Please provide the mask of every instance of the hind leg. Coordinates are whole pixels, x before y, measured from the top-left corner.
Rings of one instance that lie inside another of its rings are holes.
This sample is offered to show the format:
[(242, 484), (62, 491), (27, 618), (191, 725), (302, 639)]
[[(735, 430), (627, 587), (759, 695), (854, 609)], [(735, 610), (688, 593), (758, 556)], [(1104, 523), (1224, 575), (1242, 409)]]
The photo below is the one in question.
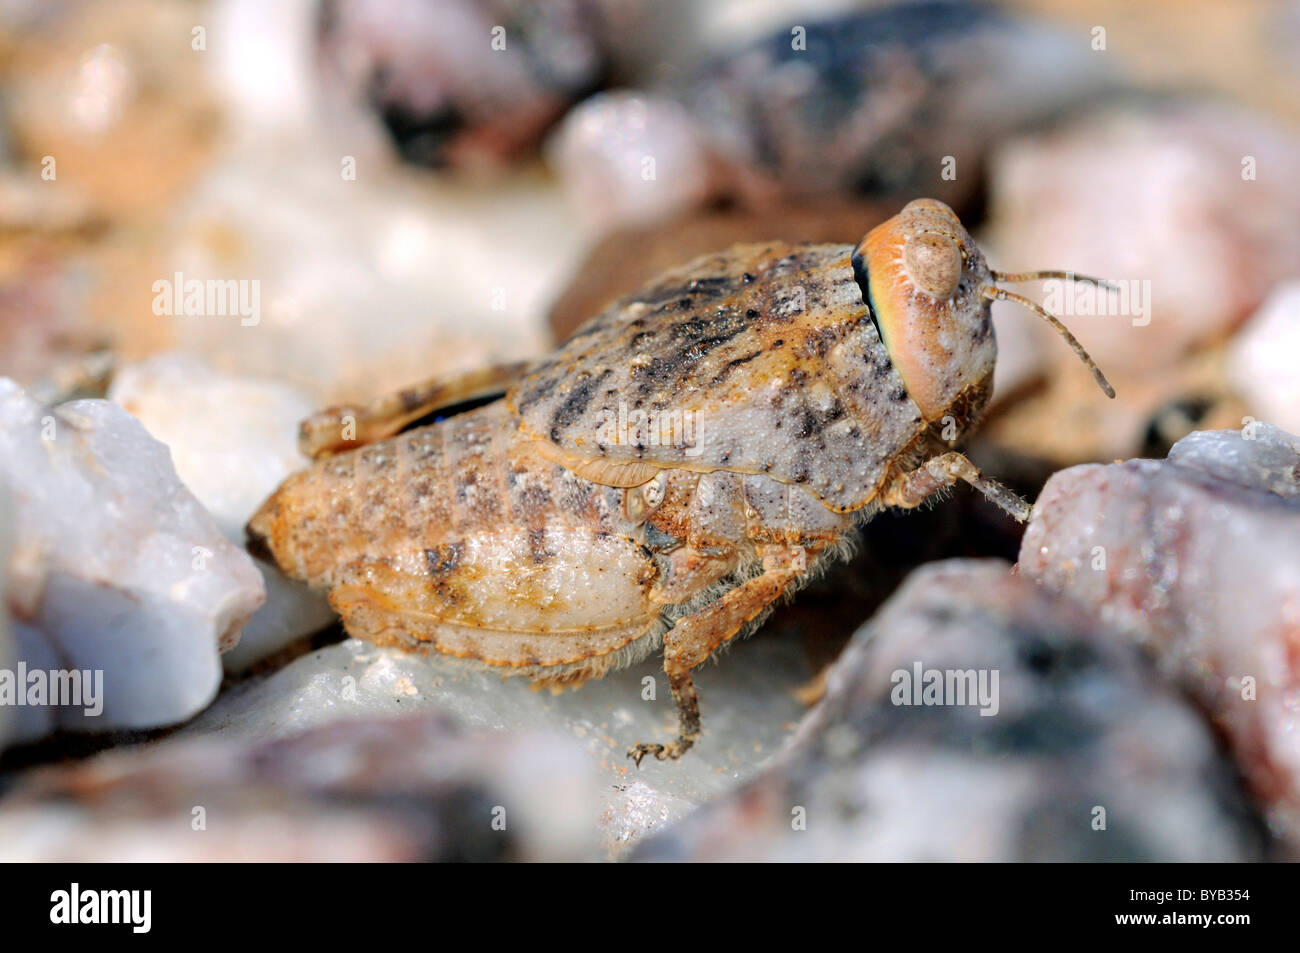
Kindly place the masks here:
[(516, 362), (496, 365), (459, 374), (428, 379), (364, 405), (343, 405), (318, 412), (302, 422), (299, 435), (299, 449), (313, 459), (332, 455), (392, 436), (414, 421), (447, 406), (503, 392), (521, 377), (530, 362)]

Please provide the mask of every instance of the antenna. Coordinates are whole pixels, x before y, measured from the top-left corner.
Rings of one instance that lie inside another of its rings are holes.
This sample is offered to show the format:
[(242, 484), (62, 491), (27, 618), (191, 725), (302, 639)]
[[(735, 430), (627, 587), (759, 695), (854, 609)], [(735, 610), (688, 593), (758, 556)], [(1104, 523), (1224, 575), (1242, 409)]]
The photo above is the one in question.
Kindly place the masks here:
[(991, 270), (990, 274), (995, 281), (1014, 283), (1022, 283), (1028, 281), (1047, 279), (1059, 279), (1089, 283), (1096, 285), (1110, 291), (1119, 291), (1118, 286), (1104, 280), (1066, 271), (1051, 270), (1015, 273), (1003, 272)]
[[(1110, 398), (1114, 400), (1116, 393), (1100, 369), (1073, 334), (1052, 314), (1039, 304), (1024, 296), (993, 285), (986, 285), (981, 292), (989, 299), (1013, 301), (1038, 314), (1054, 327), (1066, 340), (1085, 365), (1089, 368), (1101, 389)], [(1098, 279), (1074, 275), (1068, 272), (1046, 271), (1027, 273), (1004, 273), (995, 271), (990, 273), (995, 280), (1016, 282), (1046, 278), (1061, 278), (1067, 280), (1086, 281), (1114, 291), (1114, 286)]]

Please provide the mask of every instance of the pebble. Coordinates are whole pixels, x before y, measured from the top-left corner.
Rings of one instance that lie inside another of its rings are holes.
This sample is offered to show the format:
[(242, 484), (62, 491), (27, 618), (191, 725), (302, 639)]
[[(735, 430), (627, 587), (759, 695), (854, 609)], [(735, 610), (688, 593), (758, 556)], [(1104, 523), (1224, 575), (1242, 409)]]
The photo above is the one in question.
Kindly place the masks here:
[[(637, 846), (630, 859), (652, 861), (1131, 861), (1254, 860), (1265, 854), (1264, 834), (1209, 728), (1176, 691), (1160, 682), (1129, 641), (1102, 630), (1088, 613), (1017, 576), (1000, 560), (953, 560), (926, 565), (915, 572), (855, 638), (830, 672), (826, 699), (803, 720), (789, 746), (758, 777)], [(935, 672), (972, 674), (971, 695), (929, 695), (922, 690)]]
[(581, 252), (577, 230), (555, 230), (552, 223), (565, 216), (562, 196), (537, 177), (521, 174), (488, 188), (435, 181), (356, 156), (354, 176), (342, 157), (313, 138), (292, 141), (258, 140), (223, 152), (177, 214), (169, 238), (159, 294), (191, 282), (238, 282), (242, 305), (191, 313), (156, 297), (154, 322), (168, 322), (180, 349), (201, 356), (216, 368), (233, 374), (277, 379), (297, 388), (318, 406), (371, 399), (427, 377), (537, 356), (547, 349), (544, 309)]
[[(992, 264), (1004, 271), (1063, 268), (1121, 283), (1123, 293), (1105, 293), (1087, 285), (1056, 286), (1052, 308), (1108, 374), (1147, 376), (1179, 359), (1187, 350), (1232, 330), (1253, 312), (1279, 279), (1300, 274), (1300, 202), (1292, 185), (1300, 174), (1300, 138), (1274, 122), (1239, 109), (1208, 102), (1116, 106), (1089, 113), (1054, 130), (1011, 140), (995, 152), (990, 171), (991, 227), (1000, 256)], [(1056, 364), (1075, 360), (1066, 348), (1056, 348)]]
[[(0, 478), (0, 670), (13, 671), (17, 656), (17, 651), (13, 635), (10, 629), (9, 611), (5, 594), (7, 583), (8, 567), (12, 545), (13, 517), (8, 485), (6, 480)], [(12, 707), (0, 705), (0, 751), (13, 729), (15, 718)]]
[[(178, 477), (205, 508), (229, 541), (243, 547), (247, 520), (286, 477), (309, 462), (297, 448), (298, 424), (316, 408), (294, 387), (272, 380), (240, 377), (216, 371), (192, 354), (168, 354), (122, 368), (115, 376), (108, 396), (134, 415), (154, 437), (168, 446)], [(266, 583), (267, 599), (245, 626), (239, 644), (221, 659), (227, 671), (238, 672), (305, 636), (330, 625), (336, 618), (324, 595), (286, 577), (268, 561), (254, 560)]]
[(1198, 431), (1176, 443), (1166, 460), (1132, 460), (1105, 466), (1080, 466), (1058, 473), (1043, 487), (1024, 537), (1018, 564), (1022, 575), (1094, 607), (1107, 624), (1131, 634), (1155, 656), (1163, 673), (1188, 689), (1227, 739), (1241, 771), (1266, 807), (1271, 828), (1296, 851), (1300, 851), (1300, 668), (1295, 647), (1300, 641), (1300, 437), (1258, 422), (1242, 430)]
[(1229, 376), (1232, 384), (1243, 397), (1252, 416), (1272, 423), (1293, 433), (1300, 433), (1300, 281), (1290, 281), (1278, 285), (1258, 310), (1236, 336), (1231, 347), (1229, 362)]
[(234, 648), (244, 625), (265, 597), (263, 581), (249, 557), (223, 537), (210, 516), (177, 478), (167, 450), (119, 405), (103, 400), (72, 401), (53, 408), (40, 405), (9, 379), (0, 379), (0, 479), (11, 487), (15, 523), (7, 589), (8, 610), (18, 623), (19, 662), (32, 670), (54, 668), (81, 672), (100, 709), (86, 696), (81, 705), (19, 705), (17, 737), (30, 739), (53, 727), (81, 731), (155, 727), (184, 721), (206, 706), (216, 694), (221, 678), (220, 652)]
[(79, 763), (31, 770), (0, 802), (0, 859), (6, 861), (125, 862), (376, 861), (569, 861), (594, 859), (596, 851), (594, 818), (600, 805), (595, 776), (572, 740), (532, 730), (513, 735), (468, 730), (444, 714), (431, 713), (340, 721), (289, 737), (239, 740), (197, 739), (115, 750)]
[(638, 94), (623, 93), (586, 101), (571, 113), (551, 154), (576, 208), (602, 228), (647, 223), (658, 209), (661, 220), (703, 199), (725, 198), (755, 208), (816, 197), (935, 197), (958, 208), (975, 194), (987, 150), (1010, 133), (1089, 99), (1110, 82), (1104, 68), (1077, 35), (966, 0), (922, 0), (853, 10), (807, 9), (796, 20), (755, 10), (735, 19), (768, 24), (760, 36), (744, 38), (749, 29), (715, 28), (716, 47), (690, 68), (678, 64), (677, 75)]

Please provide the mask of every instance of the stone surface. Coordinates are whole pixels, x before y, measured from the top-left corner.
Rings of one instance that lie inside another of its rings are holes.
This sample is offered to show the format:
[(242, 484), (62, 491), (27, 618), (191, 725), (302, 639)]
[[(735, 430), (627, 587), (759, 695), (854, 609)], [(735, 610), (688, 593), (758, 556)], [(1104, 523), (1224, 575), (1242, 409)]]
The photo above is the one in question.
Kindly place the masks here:
[[(1130, 643), (1101, 629), (1088, 613), (1012, 574), (1004, 561), (937, 562), (917, 570), (854, 640), (830, 673), (826, 700), (804, 720), (792, 742), (758, 777), (635, 848), (632, 858), (640, 860), (777, 861), (1250, 860), (1263, 856), (1266, 838), (1206, 724), (1173, 689), (1161, 684)], [(904, 676), (911, 677), (919, 663), (926, 670), (985, 670), (992, 704), (903, 704)]]
[(466, 731), (445, 715), (426, 713), (338, 722), (285, 738), (167, 741), (145, 749), (120, 749), (71, 766), (39, 769), (26, 775), (0, 802), (0, 860), (27, 861), (121, 862), (126, 861), (574, 861), (597, 857), (594, 817), (599, 809), (595, 775), (573, 741), (532, 730), (514, 734)]
[(79, 230), (90, 228), (95, 224), (95, 211), (88, 199), (75, 188), (53, 189), (41, 179), (39, 169), (27, 169), (20, 172), (8, 166), (3, 155), (3, 140), (0, 140), (0, 223), (7, 232), (34, 232), (42, 234), (74, 233)]
[(955, 0), (920, 0), (854, 9), (822, 4), (801, 7), (796, 18), (762, 9), (708, 10), (692, 35), (716, 40), (706, 54), (687, 58), (672, 50), (666, 79), (643, 93), (619, 93), (587, 101), (570, 114), (552, 154), (580, 215), (599, 228), (628, 227), (668, 218), (706, 200), (722, 197), (752, 208), (771, 208), (773, 203), (848, 196), (910, 198), (923, 194), (959, 206), (975, 194), (987, 148), (1012, 132), (1090, 98), (1111, 82), (1103, 63), (1073, 34), (981, 4)]
[(592, 96), (569, 113), (547, 143), (547, 158), (561, 179), (574, 211), (592, 233), (600, 234), (619, 228), (646, 225), (681, 215), (702, 204), (719, 186), (713, 179), (706, 137), (682, 106), (670, 98), (621, 89)]
[(5, 42), (5, 119), (16, 153), (38, 171), (44, 156), (56, 158), (57, 179), (39, 182), (47, 191), (86, 196), (100, 212), (112, 218), (128, 217), (164, 207), (191, 183), (219, 123), (201, 76), (205, 57), (191, 47), (191, 30), (196, 26), (194, 7), (183, 0), (92, 0), (54, 9), (44, 4), (40, 14), (25, 21), (7, 20), (0, 24), (0, 42)]
[(248, 556), (225, 540), (199, 503), (178, 480), (165, 447), (115, 403), (98, 400), (76, 401), (48, 409), (33, 400), (10, 380), (0, 378), (0, 475), (12, 488), (16, 526), (6, 594), (10, 612), (20, 622), (19, 645), (28, 644), (34, 666), (103, 672), (102, 713), (88, 717), (82, 707), (20, 708), (20, 713), (46, 718), (43, 726), (88, 731), (159, 726), (185, 720), (213, 699), (222, 675), (218, 653), (234, 646), (245, 623), (264, 598), (263, 583)]
[[(497, 673), (443, 656), (410, 654), (352, 639), (312, 651), (273, 673), (245, 680), (229, 688), (212, 707), (178, 732), (182, 737), (253, 738), (289, 733), (328, 722), (430, 710), (449, 711), (471, 728), (491, 728), (513, 733), (541, 728), (576, 736), (604, 780), (604, 806), (599, 825), (605, 848), (612, 856), (642, 836), (749, 777), (786, 737), (804, 710), (792, 693), (812, 676), (798, 639), (764, 633), (734, 647), (719, 663), (696, 670), (706, 733), (687, 757), (673, 763), (648, 760), (638, 770), (625, 754), (633, 742), (668, 739), (675, 725), (674, 707), (657, 657), (560, 695), (533, 691), (523, 679), (501, 680)], [(654, 680), (655, 700), (643, 700), (648, 678)]]
[(1300, 299), (1300, 280), (1279, 284), (1236, 336), (1231, 349), (1229, 371), (1232, 385), (1242, 394), (1251, 415), (1294, 433), (1300, 433)]
[(1057, 279), (1015, 285), (1019, 291), (1041, 302), (1075, 334), (1113, 384), (1118, 399), (1107, 400), (1067, 346), (1042, 322), (1019, 319), (1042, 353), (1041, 385), (990, 415), (981, 434), (1009, 452), (1048, 460), (1054, 468), (1145, 455), (1163, 456), (1169, 445), (1192, 430), (1240, 426), (1244, 415), (1270, 418), (1243, 405), (1230, 385), (1227, 339), (1281, 280), (1300, 274), (1300, 203), (1291, 184), (1300, 173), (1300, 139), (1288, 127), (1235, 106), (1199, 99), (1149, 99), (1102, 107), (1034, 135), (1011, 139), (995, 153), (990, 172), (990, 219), (985, 229), (991, 266), (1009, 272), (1057, 268), (1111, 280), (1117, 292)]
[(316, 16), (315, 85), (334, 94), (324, 99), (324, 109), (363, 108), (371, 112), (406, 161), (436, 168), (479, 173), (497, 171), (508, 162), (528, 156), (542, 134), (570, 105), (597, 87), (609, 69), (604, 17), (585, 0), (555, 0), (539, 5), (526, 0), (442, 0), (434, 5), (420, 0), (337, 0), (326, 17)]
[(768, 179), (792, 194), (928, 195), (955, 205), (975, 187), (986, 149), (1015, 131), (1090, 100), (1116, 81), (1109, 63), (1091, 54), (1083, 36), (988, 5), (957, 0), (882, 3), (822, 18), (816, 14), (786, 21), (760, 39), (702, 59), (702, 66), (678, 86), (688, 111), (709, 136), (716, 151), (749, 176)]
[[(121, 369), (114, 378), (108, 397), (127, 408), (153, 436), (168, 446), (178, 476), (213, 518), (227, 539), (242, 548), (247, 520), (285, 477), (308, 462), (297, 448), (298, 424), (316, 408), (296, 389), (273, 380), (245, 378), (217, 372), (192, 354), (163, 355)], [(324, 628), (336, 618), (323, 595), (289, 579), (267, 561), (255, 560), (267, 588), (267, 599), (245, 626), (239, 643), (221, 659), (227, 670), (239, 671), (301, 637)]]
[[(10, 264), (4, 249), (0, 247), (0, 374), (35, 390), (63, 367), (96, 348), (98, 342), (93, 331), (85, 327), (84, 316), (87, 297), (76, 269), (56, 264), (39, 251), (14, 252), (14, 261)], [(0, 221), (0, 231), (7, 230), (7, 224)]]
[(317, 409), (307, 397), (290, 386), (271, 379), (256, 379), (217, 372), (195, 355), (170, 353), (118, 369), (107, 396), (134, 415), (155, 438), (168, 446), (177, 475), (209, 513), (221, 531), (232, 541), (242, 541), (248, 518), (285, 477), (308, 462), (297, 448), (298, 423)]
[(1266, 806), (1273, 831), (1300, 850), (1300, 601), (1300, 439), (1263, 423), (1240, 431), (1197, 432), (1177, 443), (1165, 461), (1132, 460), (1107, 466), (1080, 466), (1057, 474), (1043, 488), (1022, 544), (1018, 567), (1025, 576), (1095, 607), (1109, 625), (1132, 633), (1156, 656), (1162, 671), (1187, 687), (1228, 739), (1241, 771)]

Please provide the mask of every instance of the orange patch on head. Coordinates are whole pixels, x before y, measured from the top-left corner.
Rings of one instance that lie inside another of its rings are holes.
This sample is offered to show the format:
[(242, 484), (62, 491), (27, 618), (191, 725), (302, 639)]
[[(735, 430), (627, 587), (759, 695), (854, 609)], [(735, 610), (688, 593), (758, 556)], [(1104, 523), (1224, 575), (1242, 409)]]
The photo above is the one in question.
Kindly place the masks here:
[(962, 278), (974, 247), (956, 215), (944, 204), (931, 200), (918, 200), (909, 204), (902, 212), (869, 232), (853, 254), (855, 273), (875, 316), (886, 348), (911, 397), (927, 420), (938, 420), (947, 410), (956, 390), (955, 379), (965, 370), (952, 343), (960, 334), (966, 297), (962, 292)]

